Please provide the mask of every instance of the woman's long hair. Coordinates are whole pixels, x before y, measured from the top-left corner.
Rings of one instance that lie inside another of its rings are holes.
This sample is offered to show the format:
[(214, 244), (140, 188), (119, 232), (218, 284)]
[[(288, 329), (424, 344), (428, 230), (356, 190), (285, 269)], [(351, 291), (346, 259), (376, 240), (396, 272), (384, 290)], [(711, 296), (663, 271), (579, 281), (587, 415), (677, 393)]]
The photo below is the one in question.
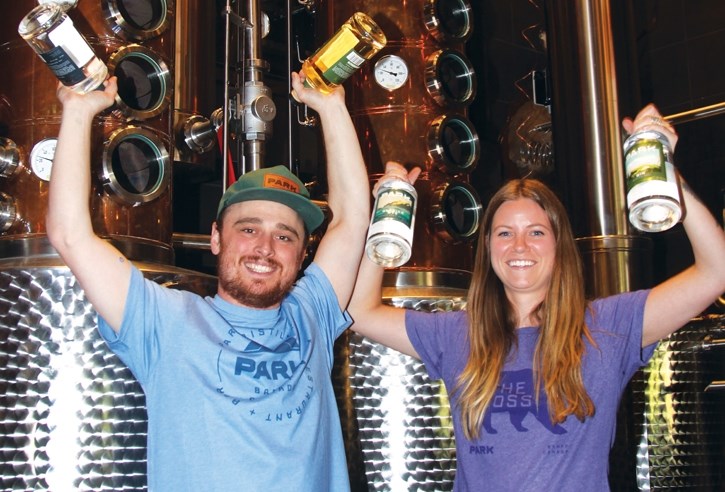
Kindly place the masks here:
[(594, 406), (583, 384), (581, 370), (581, 361), (585, 348), (585, 339), (594, 344), (584, 319), (586, 306), (582, 265), (565, 209), (554, 193), (540, 181), (531, 179), (519, 179), (507, 183), (493, 196), (484, 214), (471, 285), (467, 301), (469, 324), (468, 335), (470, 351), (467, 363), (458, 380), (455, 390), (466, 436), (470, 439), (479, 437), (484, 414), (496, 391), (506, 359), (516, 346), (517, 314), (506, 296), (503, 285), (492, 268), (490, 257), (490, 234), (494, 214), (504, 202), (524, 198), (532, 199), (546, 212), (554, 232), (556, 241), (555, 261), (549, 288), (544, 300), (532, 314), (540, 323), (540, 334), (533, 359), (534, 389), (537, 399), (543, 385), (552, 422), (559, 423), (572, 414), (581, 420), (594, 414)]

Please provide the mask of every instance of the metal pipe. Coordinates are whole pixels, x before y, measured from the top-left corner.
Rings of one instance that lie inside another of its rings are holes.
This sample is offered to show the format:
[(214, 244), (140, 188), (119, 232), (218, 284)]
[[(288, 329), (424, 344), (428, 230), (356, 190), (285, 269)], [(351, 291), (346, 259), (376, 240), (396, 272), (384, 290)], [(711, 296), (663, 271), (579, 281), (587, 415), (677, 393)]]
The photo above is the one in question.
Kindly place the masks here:
[(210, 250), (210, 246), (211, 236), (207, 234), (179, 233), (173, 233), (172, 238), (172, 244), (175, 249), (196, 250)]
[(706, 392), (716, 390), (722, 391), (725, 390), (725, 380), (714, 380), (706, 387), (704, 391)]
[(244, 150), (243, 155), (244, 161), (243, 172), (260, 169), (264, 166), (265, 154), (265, 143), (272, 134), (272, 121), (276, 115), (276, 108), (272, 98), (271, 89), (264, 84), (263, 76), (269, 69), (269, 63), (261, 57), (261, 39), (266, 33), (264, 19), (259, 0), (247, 0), (246, 7), (246, 19), (241, 19), (240, 28), (245, 30), (240, 38), (245, 42), (242, 47), (244, 80), (240, 86), (241, 96), (239, 100), (239, 109), (237, 117), (241, 120), (239, 133), (243, 134)]
[(671, 115), (665, 116), (662, 118), (674, 125), (688, 122), (715, 116), (725, 113), (725, 102), (715, 104)]
[(229, 153), (229, 117), (230, 113), (229, 92), (230, 50), (231, 22), (231, 16), (232, 12), (231, 5), (231, 0), (227, 0), (224, 11), (225, 23), (224, 71), (223, 78), (224, 89), (223, 102), (223, 121), (222, 158), (222, 194), (228, 187), (228, 178), (227, 160)]
[[(294, 173), (293, 138), (293, 121), (292, 117), (294, 108), (291, 97), (288, 97), (287, 126), (288, 157), (288, 168)], [(291, 0), (287, 0), (286, 5), (286, 27), (287, 31), (286, 35), (287, 49), (287, 58), (286, 56), (287, 69), (286, 73), (291, 73), (292, 69), (292, 15)], [(291, 80), (290, 78), (287, 83), (287, 94), (291, 94), (292, 91)]]
[(720, 347), (725, 348), (725, 339), (716, 339), (709, 335), (704, 338), (702, 344), (702, 348), (708, 350), (712, 348)]
[[(556, 150), (558, 186), (571, 217), (587, 273), (588, 296), (600, 297), (649, 286), (648, 254), (650, 238), (630, 235), (626, 210), (624, 170), (621, 147), (622, 143), (619, 125), (617, 82), (609, 0), (579, 0), (572, 2), (547, 1), (547, 6), (552, 78), (552, 122), (554, 145)], [(577, 54), (576, 63), (572, 63), (572, 52)]]
[(626, 215), (623, 211), (625, 202), (624, 175), (622, 159), (615, 64), (611, 25), (610, 5), (608, 0), (576, 2), (579, 45), (584, 55), (580, 57), (582, 84), (582, 107), (584, 118), (585, 161), (589, 167), (589, 178), (583, 185), (589, 188), (587, 195), (593, 199), (590, 212), (590, 234), (594, 236), (626, 235), (628, 231)]
[(246, 51), (248, 57), (245, 69), (246, 75), (245, 82), (255, 81), (253, 82), (261, 81), (261, 72), (259, 68), (261, 60), (260, 49), (262, 35), (260, 27), (261, 25), (261, 14), (258, 0), (248, 0), (247, 5), (246, 18), (249, 24), (245, 31), (245, 38), (247, 42)]

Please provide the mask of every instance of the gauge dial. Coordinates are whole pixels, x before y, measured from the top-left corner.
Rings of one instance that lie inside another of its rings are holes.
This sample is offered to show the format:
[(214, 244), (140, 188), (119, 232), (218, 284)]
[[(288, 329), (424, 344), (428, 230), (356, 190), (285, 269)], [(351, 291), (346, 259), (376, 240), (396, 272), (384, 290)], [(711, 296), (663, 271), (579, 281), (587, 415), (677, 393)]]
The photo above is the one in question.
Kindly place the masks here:
[(57, 138), (46, 138), (35, 144), (30, 154), (30, 162), (33, 173), (40, 179), (47, 181), (49, 181), (55, 153), (57, 141)]
[(376, 62), (374, 69), (375, 80), (380, 86), (390, 91), (396, 90), (405, 84), (409, 75), (407, 63), (401, 57), (394, 55), (385, 55)]

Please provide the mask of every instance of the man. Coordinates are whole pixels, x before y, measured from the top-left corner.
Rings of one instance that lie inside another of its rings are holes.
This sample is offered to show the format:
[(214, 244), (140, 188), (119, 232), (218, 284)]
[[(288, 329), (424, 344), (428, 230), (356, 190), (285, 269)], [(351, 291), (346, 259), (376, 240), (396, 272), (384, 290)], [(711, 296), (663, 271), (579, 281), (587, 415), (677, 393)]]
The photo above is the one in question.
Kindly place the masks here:
[(292, 73), (292, 84), (299, 99), (320, 114), (328, 163), (329, 205), (333, 215), (312, 264), (295, 284), (303, 260), (307, 235), (322, 223), (323, 215), (299, 180), (282, 166), (246, 173), (223, 194), (211, 235), (211, 251), (218, 256), (218, 295), (204, 299), (192, 293), (166, 289), (146, 279), (120, 252), (93, 233), (88, 204), (90, 181), (90, 138), (93, 116), (112, 104), (117, 90), (115, 77), (106, 82), (105, 90), (81, 96), (61, 86), (58, 91), (63, 110), (50, 187), (47, 236), (73, 272), (99, 315), (99, 330), (114, 352), (129, 366), (145, 391), (148, 413), (148, 484), (151, 491), (295, 490), (343, 491), (349, 488), (342, 435), (330, 378), (333, 341), (351, 322), (344, 310), (350, 298), (362, 252), (369, 215), (369, 188), (367, 174), (342, 89), (327, 96), (303, 87), (299, 75)]

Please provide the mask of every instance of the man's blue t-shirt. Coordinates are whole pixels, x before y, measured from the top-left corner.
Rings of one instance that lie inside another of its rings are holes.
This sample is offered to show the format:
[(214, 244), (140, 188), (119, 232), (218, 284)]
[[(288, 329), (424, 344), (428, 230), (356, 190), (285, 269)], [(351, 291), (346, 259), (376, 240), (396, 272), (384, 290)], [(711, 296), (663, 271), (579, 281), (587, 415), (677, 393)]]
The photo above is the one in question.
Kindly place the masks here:
[(466, 439), (461, 424), (460, 412), (456, 407), (455, 387), (468, 358), (468, 318), (466, 312), (430, 313), (410, 311), (406, 312), (406, 329), (431, 378), (443, 380), (450, 395), (456, 443), (457, 468), (454, 491), (531, 492), (549, 491), (566, 492), (599, 492), (608, 490), (608, 455), (615, 436), (616, 415), (621, 395), (632, 375), (651, 357), (656, 345), (641, 348), (644, 305), (649, 291), (639, 291), (594, 301), (585, 318), (597, 347), (587, 344), (582, 366), (584, 385), (595, 406), (595, 415), (581, 422), (571, 415), (563, 423), (553, 424), (549, 416), (545, 395), (540, 394), (538, 407), (533, 388), (532, 360), (539, 334), (539, 327), (517, 328), (518, 346), (506, 361), (497, 391), (485, 415), (479, 438), (473, 441)]
[(111, 348), (132, 371), (145, 391), (148, 416), (148, 484), (151, 491), (349, 491), (346, 460), (338, 411), (331, 381), (334, 340), (352, 323), (348, 315), (341, 310), (329, 280), (318, 266), (312, 264), (277, 309), (263, 310), (238, 307), (217, 297), (207, 299), (189, 292), (164, 288), (146, 279), (134, 267), (122, 326), (118, 335), (99, 317), (99, 330)]

